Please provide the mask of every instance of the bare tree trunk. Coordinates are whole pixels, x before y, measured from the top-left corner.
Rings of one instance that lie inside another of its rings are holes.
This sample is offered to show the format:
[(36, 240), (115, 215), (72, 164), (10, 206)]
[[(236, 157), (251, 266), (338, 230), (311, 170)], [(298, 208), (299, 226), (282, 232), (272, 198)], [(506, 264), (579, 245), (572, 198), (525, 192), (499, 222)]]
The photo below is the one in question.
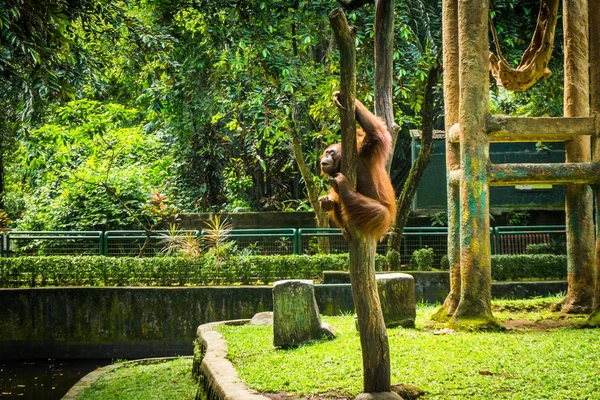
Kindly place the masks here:
[(418, 156), (411, 168), (400, 195), (397, 202), (396, 224), (392, 232), (390, 247), (397, 251), (401, 251), (402, 238), (403, 230), (411, 210), (411, 203), (420, 181), (429, 162), (431, 154), (433, 151), (433, 120), (434, 98), (433, 93), (435, 86), (438, 82), (441, 71), (441, 66), (438, 63), (429, 69), (421, 115), (422, 119), (421, 148)]
[(489, 141), (485, 129), (485, 119), (489, 112), (488, 28), (489, 0), (460, 0), (458, 10), (459, 22), (460, 108), (459, 112), (460, 126), (460, 157), (462, 174), (460, 186), (461, 211), (461, 250), (460, 256), (462, 288), (460, 302), (453, 315), (450, 325), (462, 329), (497, 329), (501, 328), (491, 313), (491, 257), (489, 235), (489, 190), (487, 172)]
[[(364, 380), (364, 391), (368, 393), (379, 392), (390, 392), (390, 363), (388, 339), (378, 294), (375, 273), (375, 254), (376, 244), (375, 239), (366, 240), (353, 227), (349, 227), (350, 270), (351, 284), (357, 315), (357, 322), (361, 340)], [(341, 114), (342, 148), (342, 160), (341, 171), (348, 179), (353, 187), (356, 187), (356, 131), (355, 108), (356, 84), (355, 33), (349, 28), (343, 9), (336, 9), (329, 14), (329, 19), (340, 50), (340, 88), (342, 105)]]
[[(566, 218), (568, 269), (568, 292), (561, 304), (563, 312), (583, 313), (591, 311), (593, 292), (593, 279), (594, 256), (592, 191), (589, 185), (566, 184)], [(564, 55), (564, 117), (589, 116), (588, 36), (588, 7), (587, 0), (564, 0), (563, 7)], [(589, 137), (579, 137), (566, 143), (566, 162), (589, 162), (591, 158), (591, 143)]]
[[(392, 149), (395, 149), (399, 130), (399, 126), (394, 121), (393, 99), (392, 94), (394, 30), (394, 0), (377, 0), (376, 5), (374, 30), (375, 34), (374, 47), (375, 58), (374, 75), (375, 79), (374, 86), (374, 110), (375, 115), (383, 118), (386, 123), (389, 132), (392, 138)], [(387, 170), (389, 175), (393, 156), (387, 162)]]
[(442, 306), (432, 318), (436, 320), (442, 321), (453, 315), (459, 303), (461, 290), (460, 263), (460, 184), (451, 182), (450, 172), (460, 170), (460, 152), (459, 143), (452, 143), (449, 136), (450, 127), (458, 122), (459, 104), (459, 64), (458, 31), (458, 0), (443, 0), (443, 45), (445, 122), (446, 142), (447, 193), (448, 237), (448, 250), (447, 254), (450, 267), (450, 291)]
[[(296, 122), (298, 115), (297, 108), (292, 113), (292, 119), (290, 133), (292, 141), (292, 149), (300, 172), (304, 180), (308, 194), (309, 201), (315, 213), (316, 224), (318, 228), (329, 228), (329, 218), (326, 211), (323, 210), (318, 200), (320, 189), (319, 185), (314, 179), (312, 173), (306, 164), (302, 148), (301, 134), (298, 130), (298, 125)], [(329, 253), (330, 249), (329, 237), (318, 237), (318, 242), (319, 250), (324, 253)]]
[[(598, 135), (600, 132), (600, 11), (600, 0), (590, 0), (589, 3), (590, 10), (596, 10), (590, 14), (590, 52), (591, 104), (592, 112), (596, 117), (596, 134), (593, 141), (593, 162), (600, 163), (600, 139)], [(594, 194), (596, 210), (596, 215), (595, 272), (595, 287), (593, 299), (592, 312), (588, 323), (596, 326), (600, 325), (600, 184), (594, 185)]]

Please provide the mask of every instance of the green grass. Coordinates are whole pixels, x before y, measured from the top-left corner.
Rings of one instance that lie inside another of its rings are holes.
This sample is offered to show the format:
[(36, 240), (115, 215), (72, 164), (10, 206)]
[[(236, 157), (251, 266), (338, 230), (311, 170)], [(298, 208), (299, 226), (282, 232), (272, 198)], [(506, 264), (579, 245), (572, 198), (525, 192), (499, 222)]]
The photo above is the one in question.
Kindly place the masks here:
[[(427, 392), (425, 399), (600, 399), (600, 330), (582, 329), (575, 326), (546, 329), (544, 325), (546, 321), (568, 324), (583, 322), (583, 317), (567, 317), (550, 312), (550, 308), (559, 298), (494, 302), (494, 312), (499, 321), (523, 320), (528, 321), (522, 328), (497, 333), (465, 332), (435, 336), (434, 331), (442, 326), (429, 322), (429, 316), (436, 312), (436, 307), (419, 306), (416, 329), (388, 329), (391, 357), (392, 382), (416, 385)], [(272, 347), (272, 327), (248, 326), (223, 326), (218, 329), (226, 335), (229, 346), (229, 355), (244, 381), (254, 389), (266, 392), (282, 392), (299, 395), (324, 394), (354, 396), (362, 391), (362, 365), (359, 341), (352, 316), (323, 318), (337, 329), (339, 335), (334, 340), (309, 344), (293, 350), (277, 350)]]
[(84, 391), (79, 400), (105, 400), (109, 399), (136, 400), (156, 399), (165, 400), (193, 400), (196, 394), (197, 384), (193, 381), (191, 372), (192, 368), (192, 360), (188, 358), (183, 358), (170, 361), (150, 364), (134, 363), (105, 374), (89, 388)]

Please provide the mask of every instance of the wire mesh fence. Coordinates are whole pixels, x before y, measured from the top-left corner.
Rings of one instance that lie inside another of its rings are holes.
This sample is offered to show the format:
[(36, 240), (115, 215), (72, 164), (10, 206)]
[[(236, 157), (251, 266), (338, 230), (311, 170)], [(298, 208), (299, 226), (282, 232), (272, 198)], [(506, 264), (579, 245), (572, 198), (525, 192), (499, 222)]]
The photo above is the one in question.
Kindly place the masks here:
[(98, 255), (103, 254), (103, 244), (102, 242), (103, 232), (97, 231), (72, 232), (56, 231), (15, 231), (3, 235), (3, 254), (6, 256), (33, 256), (56, 255)]
[[(290, 228), (285, 228), (281, 229), (233, 229), (229, 231), (228, 239), (234, 242), (239, 250), (248, 249), (254, 254), (259, 255), (289, 255), (297, 253), (297, 248), (296, 229)], [(207, 231), (202, 231), (203, 236), (207, 235)]]
[(140, 230), (133, 230), (131, 231), (107, 231), (104, 235), (104, 241), (105, 255), (119, 257), (127, 256), (134, 257), (151, 257), (170, 254), (173, 248), (173, 244), (180, 239), (188, 237), (192, 235), (196, 237), (200, 234), (198, 230), (183, 230), (173, 231), (163, 230), (147, 232)]
[[(204, 245), (199, 248), (201, 252), (210, 247), (214, 232), (207, 230), (150, 231), (134, 230), (130, 231), (88, 231), (84, 232), (62, 231), (43, 232), (25, 231), (12, 231), (6, 234), (0, 234), (1, 256), (94, 255), (144, 257), (180, 254), (178, 248), (184, 239), (202, 241)], [(238, 250), (246, 249), (254, 255), (269, 255), (314, 254), (325, 252), (335, 254), (348, 252), (348, 245), (339, 228), (306, 228), (298, 229), (288, 228), (286, 229), (233, 229), (223, 233), (223, 240), (234, 244)], [(530, 245), (547, 245), (553, 252), (566, 254), (566, 233), (564, 226), (507, 226), (493, 228), (490, 233), (492, 254), (526, 254)], [(434, 267), (439, 266), (443, 257), (447, 252), (447, 227), (405, 227), (400, 254), (402, 264), (409, 264), (414, 252), (426, 248), (434, 249)], [(377, 246), (377, 253), (386, 254), (388, 250), (387, 239), (383, 239)]]

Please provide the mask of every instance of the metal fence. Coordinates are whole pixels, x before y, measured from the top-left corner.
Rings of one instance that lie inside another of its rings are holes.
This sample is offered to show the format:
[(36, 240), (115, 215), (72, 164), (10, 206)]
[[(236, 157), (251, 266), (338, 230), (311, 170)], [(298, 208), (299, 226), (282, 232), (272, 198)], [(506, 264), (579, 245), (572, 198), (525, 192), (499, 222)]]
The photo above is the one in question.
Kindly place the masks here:
[(172, 244), (178, 240), (190, 236), (197, 237), (200, 231), (194, 230), (180, 230), (175, 232), (164, 230), (154, 231), (148, 232), (140, 230), (132, 230), (130, 231), (108, 231), (104, 233), (104, 255), (111, 256), (128, 256), (149, 257), (167, 254), (172, 250)]
[[(22, 232), (12, 231), (6, 234), (0, 234), (0, 254), (5, 257), (47, 255), (88, 255), (123, 256), (141, 256), (148, 257), (176, 253), (177, 243), (184, 239), (203, 241), (209, 244), (214, 234), (210, 231), (185, 230), (169, 231), (99, 231), (77, 232), (62, 231), (44, 232)], [(234, 229), (229, 231), (226, 238), (241, 250), (248, 249), (254, 254), (265, 255), (315, 254), (322, 249), (327, 249), (329, 253), (346, 253), (349, 246), (338, 228), (311, 228), (291, 229)], [(556, 249), (564, 249), (566, 240), (565, 226), (528, 226), (524, 227), (504, 226), (491, 229), (490, 236), (492, 254), (525, 254), (529, 245), (538, 244), (547, 244)], [(425, 248), (433, 248), (435, 265), (439, 265), (442, 258), (447, 252), (447, 227), (405, 227), (402, 240), (401, 259), (402, 264), (408, 264), (414, 251)], [(383, 240), (377, 247), (377, 252), (384, 255), (387, 251), (387, 241)]]
[(103, 243), (103, 232), (97, 231), (72, 232), (58, 231), (15, 231), (3, 234), (2, 247), (2, 254), (5, 256), (23, 256), (46, 255), (99, 255), (104, 254)]
[[(228, 236), (228, 240), (234, 241), (238, 249), (250, 249), (253, 254), (262, 255), (289, 255), (297, 253), (297, 233), (296, 229), (290, 228), (284, 228), (280, 229), (232, 229)], [(209, 231), (202, 231), (203, 236), (209, 235)]]
[(558, 249), (565, 249), (566, 254), (566, 231), (565, 226), (505, 226), (494, 228), (494, 244), (493, 248), (495, 254), (525, 254), (528, 246), (535, 244), (546, 244)]

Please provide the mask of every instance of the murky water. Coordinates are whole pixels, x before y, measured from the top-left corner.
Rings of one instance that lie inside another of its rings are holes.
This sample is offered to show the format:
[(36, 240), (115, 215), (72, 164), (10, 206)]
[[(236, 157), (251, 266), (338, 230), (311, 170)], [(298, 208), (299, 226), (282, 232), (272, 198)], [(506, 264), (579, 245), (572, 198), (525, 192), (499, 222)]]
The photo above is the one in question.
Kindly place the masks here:
[(51, 360), (14, 361), (6, 362), (0, 360), (0, 399), (43, 400), (60, 400), (66, 393), (79, 379), (95, 369), (111, 363), (111, 360)]

